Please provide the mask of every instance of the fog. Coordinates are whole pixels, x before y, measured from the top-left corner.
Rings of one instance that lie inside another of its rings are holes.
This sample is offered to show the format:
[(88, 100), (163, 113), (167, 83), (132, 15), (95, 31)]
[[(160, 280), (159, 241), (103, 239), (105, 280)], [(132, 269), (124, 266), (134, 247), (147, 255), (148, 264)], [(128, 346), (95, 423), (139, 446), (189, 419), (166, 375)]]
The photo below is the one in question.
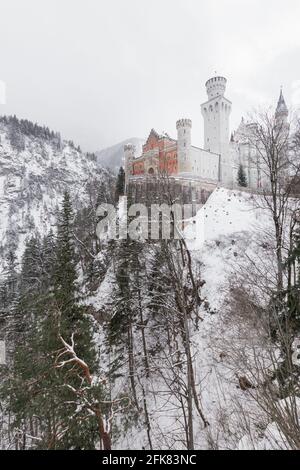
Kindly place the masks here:
[(206, 100), (205, 81), (216, 73), (228, 78), (226, 97), (233, 102), (231, 121), (232, 130), (238, 125), (240, 118), (254, 107), (277, 102), (281, 85), (288, 105), (295, 106), (300, 103), (300, 2), (296, 0), (277, 1), (271, 0), (211, 0), (207, 3), (196, 0), (111, 0), (107, 1), (99, 0), (0, 0), (0, 48), (1, 52), (0, 81), (0, 103), (4, 101), (4, 83), (6, 90), (6, 103), (0, 105), (0, 114), (12, 114), (48, 125), (51, 129), (60, 131), (65, 138), (72, 139), (86, 150), (94, 151), (131, 137), (146, 137), (152, 127), (176, 137), (176, 120), (185, 116), (193, 120), (193, 144), (202, 145), (202, 120), (199, 104)]

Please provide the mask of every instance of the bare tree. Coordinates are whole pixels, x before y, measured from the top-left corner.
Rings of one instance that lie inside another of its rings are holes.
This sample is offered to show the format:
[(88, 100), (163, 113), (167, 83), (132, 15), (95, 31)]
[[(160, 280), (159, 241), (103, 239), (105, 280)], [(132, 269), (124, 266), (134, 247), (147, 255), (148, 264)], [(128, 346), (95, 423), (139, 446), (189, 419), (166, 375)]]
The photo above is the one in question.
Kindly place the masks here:
[[(104, 402), (96, 399), (89, 393), (94, 386), (106, 383), (107, 378), (98, 379), (92, 376), (88, 365), (85, 361), (78, 357), (75, 351), (74, 334), (72, 334), (70, 345), (60, 336), (60, 339), (63, 345), (62, 349), (58, 351), (55, 364), (55, 367), (61, 369), (68, 365), (73, 365), (75, 369), (74, 373), (76, 373), (81, 380), (81, 385), (77, 388), (67, 383), (64, 385), (75, 394), (74, 395), (88, 412), (93, 413), (97, 421), (100, 446), (100, 449), (109, 450), (111, 449), (111, 440), (110, 431), (112, 419), (116, 413), (124, 410), (124, 407), (120, 409), (120, 403), (129, 400), (125, 398), (108, 402)], [(110, 416), (105, 418), (102, 407), (108, 405), (110, 406)]]
[(282, 294), (284, 287), (284, 253), (285, 235), (284, 230), (291, 214), (291, 199), (295, 182), (299, 175), (300, 171), (300, 147), (297, 143), (297, 137), (299, 134), (299, 130), (294, 128), (286, 120), (270, 110), (255, 113), (251, 118), (252, 123), (247, 133), (247, 138), (251, 147), (254, 151), (254, 156), (251, 161), (258, 166), (259, 174), (262, 175), (261, 180), (260, 194), (256, 199), (257, 203), (262, 207), (268, 210), (272, 217), (275, 235), (275, 248), (277, 263), (277, 290), (279, 295)]

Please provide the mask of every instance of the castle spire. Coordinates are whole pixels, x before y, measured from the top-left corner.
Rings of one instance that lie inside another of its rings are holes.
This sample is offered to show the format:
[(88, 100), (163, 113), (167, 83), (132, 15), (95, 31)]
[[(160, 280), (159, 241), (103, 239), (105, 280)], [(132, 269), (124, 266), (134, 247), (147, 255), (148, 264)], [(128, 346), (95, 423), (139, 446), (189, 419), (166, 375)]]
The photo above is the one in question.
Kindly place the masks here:
[(283, 116), (287, 116), (288, 114), (288, 109), (283, 96), (282, 87), (281, 87), (279, 99), (277, 104), (276, 113), (276, 117)]

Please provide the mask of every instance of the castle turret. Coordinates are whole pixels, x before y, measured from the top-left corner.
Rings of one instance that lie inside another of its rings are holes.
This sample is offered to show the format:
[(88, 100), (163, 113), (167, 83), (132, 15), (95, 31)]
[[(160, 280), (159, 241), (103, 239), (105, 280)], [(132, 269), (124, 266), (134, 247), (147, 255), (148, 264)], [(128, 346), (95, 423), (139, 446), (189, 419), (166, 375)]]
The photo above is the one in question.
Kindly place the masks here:
[(224, 94), (226, 90), (226, 86), (227, 82), (226, 78), (220, 76), (218, 77), (214, 77), (208, 80), (205, 85), (206, 87), (208, 98), (210, 100), (219, 96), (224, 96)]
[(191, 172), (191, 135), (192, 121), (189, 119), (181, 119), (176, 122), (177, 134), (177, 148), (178, 170), (179, 173), (186, 172)]
[(288, 110), (287, 106), (284, 99), (282, 90), (281, 88), (279, 99), (277, 104), (276, 113), (276, 117), (279, 118), (287, 119), (289, 113)]
[(133, 144), (129, 143), (124, 146), (124, 159), (125, 179), (125, 186), (127, 187), (130, 175), (131, 175), (133, 170), (132, 166), (135, 155), (135, 147)]
[(204, 120), (204, 149), (221, 155), (221, 169), (220, 173), (221, 181), (228, 183), (232, 183), (232, 164), (229, 149), (229, 142), (230, 138), (229, 133), (229, 119), (232, 104), (228, 99), (224, 97), (227, 81), (225, 77), (217, 76), (210, 79), (206, 82), (206, 89), (209, 100), (201, 105), (201, 110)]

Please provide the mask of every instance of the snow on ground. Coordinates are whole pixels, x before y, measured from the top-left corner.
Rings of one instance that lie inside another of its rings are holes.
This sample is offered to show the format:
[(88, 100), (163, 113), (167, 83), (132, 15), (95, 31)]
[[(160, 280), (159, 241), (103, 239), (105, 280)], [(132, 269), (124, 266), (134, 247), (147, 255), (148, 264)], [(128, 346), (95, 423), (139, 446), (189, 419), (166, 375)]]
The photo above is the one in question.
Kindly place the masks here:
[[(261, 215), (259, 211), (253, 206), (253, 197), (250, 193), (225, 189), (219, 186), (211, 195), (207, 201), (198, 212), (194, 220), (204, 226), (204, 240), (209, 241), (216, 240), (224, 236), (228, 236), (238, 233), (253, 232), (259, 224), (259, 220)], [(190, 245), (190, 249), (196, 250), (201, 248), (203, 244), (203, 240), (201, 240), (197, 239)]]
[(203, 279), (207, 282), (202, 292), (214, 308), (220, 308), (224, 300), (223, 289), (227, 286), (229, 277), (235, 269), (235, 263), (240, 264), (242, 259), (251, 254), (257, 249), (257, 236), (265, 231), (267, 227), (271, 227), (266, 211), (257, 208), (254, 203), (253, 196), (246, 192), (230, 190), (220, 187), (213, 192), (206, 203), (199, 211), (186, 230), (188, 246), (194, 255), (194, 259), (199, 261), (203, 265), (201, 270)]
[[(193, 336), (194, 350), (197, 354), (197, 379), (201, 393), (203, 408), (211, 424), (206, 434), (199, 430), (198, 436), (203, 446), (206, 439), (215, 448), (275, 448), (283, 442), (278, 439), (278, 430), (274, 430), (274, 425), (270, 425), (270, 430), (266, 429), (264, 439), (261, 439), (257, 428), (267, 425), (250, 393), (239, 388), (236, 374), (246, 372), (234, 368), (228, 356), (228, 349), (237, 350), (245, 346), (245, 341), (249, 346), (249, 353), (262, 346), (256, 342), (255, 332), (246, 328), (244, 341), (240, 343), (239, 331), (234, 318), (231, 320), (226, 314), (228, 298), (232, 277), (241, 267), (248, 268), (250, 258), (259, 265), (262, 261), (267, 264), (263, 240), (265, 235), (272, 232), (271, 219), (266, 211), (258, 207), (251, 193), (217, 188), (213, 193), (186, 230), (188, 242), (195, 263), (200, 263), (201, 277), (206, 282), (200, 293), (209, 302), (210, 314), (203, 309), (201, 314), (204, 320)], [(257, 426), (245, 424), (251, 417), (256, 416)], [(196, 229), (201, 236), (191, 241), (191, 235)], [(276, 436), (271, 439), (272, 433)]]
[(102, 283), (94, 294), (89, 296), (83, 300), (82, 304), (91, 306), (97, 311), (101, 310), (101, 308), (109, 304), (112, 300), (113, 284), (115, 281), (114, 275), (111, 268), (109, 268)]
[[(199, 446), (210, 446), (218, 448), (237, 448), (239, 441), (245, 436), (246, 430), (241, 428), (242, 415), (259, 415), (256, 405), (247, 392), (242, 391), (238, 386), (237, 373), (244, 372), (235, 369), (228, 357), (228, 347), (239, 349), (238, 328), (234, 319), (230, 320), (226, 314), (229, 299), (228, 294), (233, 275), (240, 270), (241, 266), (247, 267), (250, 259), (260, 264), (260, 259), (265, 259), (264, 249), (258, 241), (272, 231), (271, 220), (265, 210), (259, 208), (250, 193), (237, 190), (230, 190), (220, 187), (213, 192), (206, 203), (198, 212), (185, 231), (188, 245), (195, 263), (200, 265), (200, 274), (205, 283), (200, 293), (209, 307), (208, 311), (203, 308), (201, 315), (204, 320), (192, 337), (197, 362), (196, 371), (203, 408), (211, 424), (207, 431), (198, 431)], [(253, 448), (256, 441), (256, 429), (244, 438), (250, 442)], [(256, 347), (254, 333), (248, 330), (249, 348)]]
[[(199, 449), (213, 448), (228, 449), (266, 447), (266, 440), (262, 441), (254, 427), (249, 433), (245, 422), (242, 427), (243, 416), (259, 416), (260, 412), (248, 392), (242, 391), (238, 386), (237, 372), (222, 354), (224, 345), (234, 341), (235, 323), (223, 319), (226, 310), (227, 290), (231, 277), (239, 265), (248, 263), (247, 257), (264, 256), (263, 247), (258, 254), (257, 240), (261, 233), (272, 230), (270, 221), (264, 210), (256, 208), (250, 193), (217, 188), (186, 229), (185, 234), (194, 262), (200, 264), (201, 276), (206, 282), (201, 291), (201, 296), (209, 302), (210, 311), (203, 309), (200, 313), (203, 319), (198, 329), (192, 332), (193, 352), (197, 358), (195, 368), (197, 389), (201, 398), (201, 407), (211, 426), (204, 430), (199, 417), (195, 421), (195, 446)], [(149, 414), (152, 426), (154, 448), (169, 448), (178, 446), (175, 436), (174, 429), (179, 426), (174, 417), (174, 407), (170, 398), (170, 392), (156, 394), (156, 390), (162, 390), (164, 385), (156, 377), (156, 382), (148, 384)], [(137, 428), (129, 429), (124, 438), (119, 441), (119, 448), (140, 448), (147, 440), (144, 429)], [(87, 301), (97, 309), (101, 307), (112, 294), (111, 271), (93, 298)], [(192, 241), (192, 233), (196, 231), (199, 235)], [(266, 429), (268, 423), (263, 422), (259, 424)], [(249, 339), (252, 331), (247, 331)], [(239, 344), (231, 344), (237, 348)]]

